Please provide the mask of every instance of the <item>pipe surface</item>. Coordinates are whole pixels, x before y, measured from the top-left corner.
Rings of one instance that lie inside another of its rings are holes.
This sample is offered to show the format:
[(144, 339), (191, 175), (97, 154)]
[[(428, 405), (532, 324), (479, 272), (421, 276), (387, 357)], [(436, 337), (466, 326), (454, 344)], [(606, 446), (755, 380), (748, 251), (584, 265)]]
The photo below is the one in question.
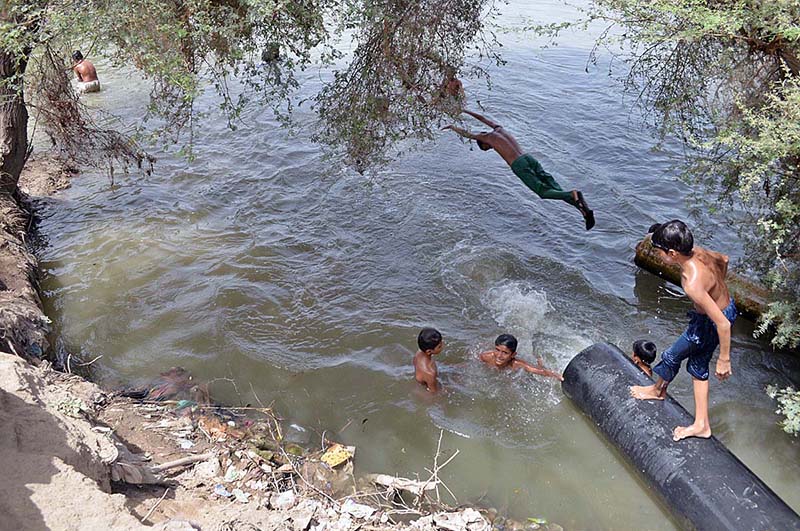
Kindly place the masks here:
[(615, 345), (599, 343), (585, 349), (572, 359), (563, 374), (562, 390), (582, 411), (590, 417), (605, 436), (643, 476), (684, 527), (697, 530), (776, 531), (800, 530), (800, 517), (716, 438), (705, 439), (691, 438), (676, 442), (672, 441), (672, 431), (677, 426), (685, 426), (693, 423), (693, 417), (669, 395), (664, 401), (643, 401), (632, 398), (629, 393), (629, 385), (652, 385), (652, 381)]

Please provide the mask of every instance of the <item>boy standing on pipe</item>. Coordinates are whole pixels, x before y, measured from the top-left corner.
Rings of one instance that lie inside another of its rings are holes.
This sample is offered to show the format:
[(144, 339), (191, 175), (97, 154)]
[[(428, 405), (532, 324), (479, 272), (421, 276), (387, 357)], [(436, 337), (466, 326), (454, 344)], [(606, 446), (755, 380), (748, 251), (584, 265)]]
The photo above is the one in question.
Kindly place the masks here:
[(676, 427), (673, 433), (673, 440), (678, 441), (688, 437), (710, 438), (711, 432), (708, 415), (709, 363), (718, 344), (721, 352), (716, 365), (716, 376), (722, 382), (731, 376), (730, 343), (731, 327), (737, 315), (736, 308), (725, 281), (729, 259), (725, 255), (694, 246), (692, 233), (682, 221), (674, 220), (667, 223), (650, 227), (652, 246), (657, 249), (666, 263), (679, 265), (681, 269), (681, 284), (686, 294), (694, 302), (695, 310), (688, 313), (691, 319), (687, 328), (674, 344), (662, 354), (661, 360), (652, 370), (659, 378), (653, 386), (631, 386), (630, 391), (634, 398), (646, 400), (663, 400), (669, 384), (675, 377), (683, 360), (688, 358), (686, 369), (692, 375), (695, 404), (695, 421), (691, 426)]
[(594, 213), (588, 207), (581, 192), (577, 190), (563, 191), (560, 186), (550, 174), (544, 170), (539, 162), (532, 156), (524, 153), (512, 135), (505, 130), (502, 126), (481, 115), (465, 109), (463, 112), (491, 127), (493, 131), (475, 134), (453, 125), (446, 126), (442, 129), (449, 129), (466, 138), (476, 140), (478, 146), (483, 152), (493, 148), (509, 165), (514, 174), (518, 176), (526, 186), (536, 193), (541, 199), (550, 199), (561, 200), (578, 209), (584, 219), (586, 230), (590, 230), (595, 224)]

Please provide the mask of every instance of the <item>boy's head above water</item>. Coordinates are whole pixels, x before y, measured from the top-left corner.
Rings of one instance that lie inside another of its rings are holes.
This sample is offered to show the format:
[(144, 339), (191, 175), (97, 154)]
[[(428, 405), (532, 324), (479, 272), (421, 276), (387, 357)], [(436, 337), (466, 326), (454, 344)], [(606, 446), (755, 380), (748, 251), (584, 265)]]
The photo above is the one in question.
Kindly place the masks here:
[(518, 344), (517, 340), (513, 335), (507, 334), (501, 334), (495, 341), (495, 363), (499, 366), (503, 366), (509, 363), (515, 357)]
[(418, 346), (420, 351), (432, 354), (438, 354), (443, 349), (443, 342), (441, 333), (437, 330), (433, 328), (423, 328), (418, 335)]
[(632, 346), (632, 357), (637, 358), (648, 365), (652, 364), (656, 358), (657, 350), (656, 345), (652, 342), (644, 340), (636, 340)]

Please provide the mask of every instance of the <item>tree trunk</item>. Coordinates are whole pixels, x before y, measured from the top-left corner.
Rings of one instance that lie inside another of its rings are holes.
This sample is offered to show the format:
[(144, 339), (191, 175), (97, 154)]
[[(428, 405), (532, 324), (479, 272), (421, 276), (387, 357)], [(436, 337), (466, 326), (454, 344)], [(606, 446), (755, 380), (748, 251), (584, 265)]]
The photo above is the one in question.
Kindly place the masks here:
[(27, 138), (27, 131), (28, 115), (24, 100), (22, 77), (26, 66), (25, 62), (19, 63), (17, 57), (5, 50), (0, 50), (0, 193), (7, 193), (12, 194), (16, 192), (18, 180), (24, 164), (28, 145)]

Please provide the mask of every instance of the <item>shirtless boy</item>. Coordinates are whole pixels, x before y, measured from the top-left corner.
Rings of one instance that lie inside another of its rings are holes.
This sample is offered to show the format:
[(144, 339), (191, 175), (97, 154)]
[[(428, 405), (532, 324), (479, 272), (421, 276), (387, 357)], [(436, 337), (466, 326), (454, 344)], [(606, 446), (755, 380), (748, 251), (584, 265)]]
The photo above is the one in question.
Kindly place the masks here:
[(585, 221), (585, 230), (590, 230), (595, 224), (594, 212), (589, 209), (581, 192), (577, 190), (563, 191), (560, 186), (550, 174), (544, 170), (539, 162), (532, 156), (524, 153), (512, 135), (500, 125), (481, 115), (465, 109), (463, 112), (477, 119), (493, 129), (489, 132), (475, 134), (453, 125), (446, 126), (442, 129), (449, 129), (466, 138), (476, 140), (478, 147), (485, 151), (493, 149), (509, 164), (513, 173), (519, 177), (525, 185), (543, 199), (561, 200), (578, 209)]
[(557, 379), (563, 381), (562, 375), (556, 372), (548, 370), (543, 367), (541, 358), (538, 358), (538, 364), (534, 366), (526, 362), (516, 359), (517, 340), (513, 335), (507, 334), (503, 334), (497, 337), (494, 350), (485, 352), (479, 355), (479, 359), (486, 364), (500, 369), (509, 368), (515, 370), (521, 369), (526, 371), (532, 373)]
[(441, 353), (444, 346), (444, 342), (439, 331), (432, 328), (423, 328), (418, 336), (418, 344), (419, 350), (414, 357), (415, 377), (416, 381), (425, 386), (428, 391), (432, 393), (437, 392), (439, 388), (437, 380), (437, 367), (432, 357)]
[(100, 89), (100, 85), (94, 65), (88, 60), (83, 57), (82, 52), (78, 50), (73, 53), (72, 57), (74, 64), (73, 69), (77, 76), (78, 80), (78, 85), (80, 93), (93, 92), (98, 92)]
[(678, 441), (688, 437), (708, 438), (712, 435), (708, 415), (709, 363), (718, 344), (721, 352), (716, 365), (716, 376), (722, 382), (731, 376), (730, 344), (731, 328), (737, 314), (736, 307), (725, 282), (729, 257), (725, 255), (694, 246), (693, 237), (689, 229), (682, 221), (674, 220), (667, 223), (650, 227), (652, 246), (657, 249), (665, 263), (679, 265), (681, 269), (681, 284), (686, 294), (694, 304), (695, 310), (690, 312), (691, 319), (687, 328), (672, 346), (663, 353), (661, 360), (652, 370), (659, 377), (653, 386), (633, 386), (629, 389), (634, 398), (648, 400), (661, 400), (666, 396), (667, 387), (676, 375), (683, 360), (688, 358), (686, 369), (692, 375), (695, 404), (695, 419), (693, 425), (674, 428), (673, 439)]

